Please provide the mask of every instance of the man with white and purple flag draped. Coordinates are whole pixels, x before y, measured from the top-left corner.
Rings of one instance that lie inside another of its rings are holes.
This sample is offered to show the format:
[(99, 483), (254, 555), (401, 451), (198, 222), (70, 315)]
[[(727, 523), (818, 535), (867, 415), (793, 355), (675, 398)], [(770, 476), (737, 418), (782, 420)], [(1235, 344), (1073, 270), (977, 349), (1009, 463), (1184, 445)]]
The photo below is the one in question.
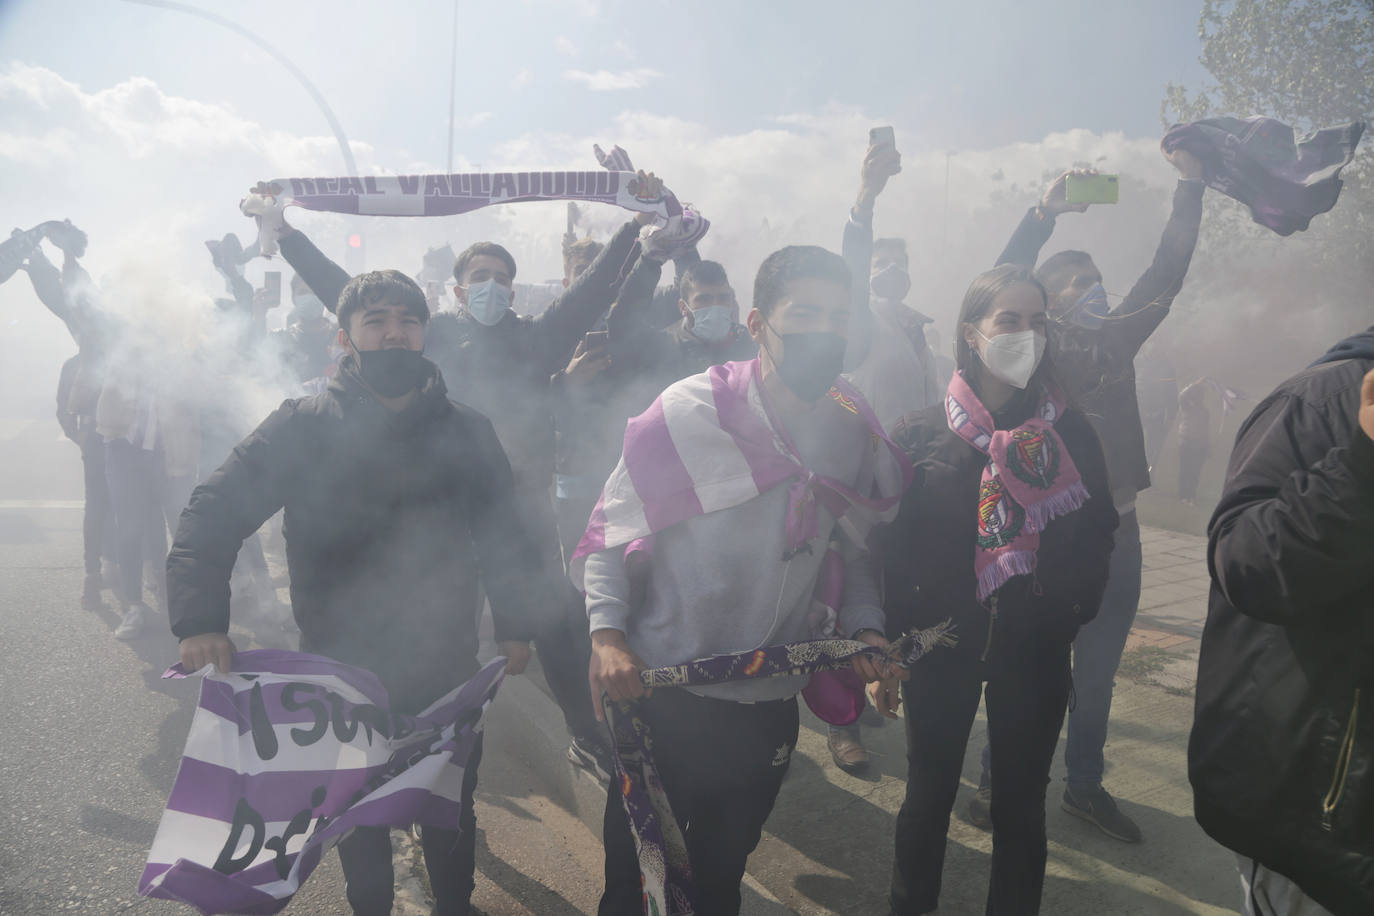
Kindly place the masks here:
[[(911, 471), (859, 394), (840, 377), (850, 318), (850, 273), (840, 256), (813, 246), (793, 246), (771, 254), (758, 271), (747, 329), (760, 348), (759, 359), (720, 365), (671, 385), (643, 415), (629, 421), (622, 458), (608, 481), (570, 570), (585, 592), (594, 648), (590, 674), (593, 695), (616, 702), (637, 699), (635, 717), (652, 732), (652, 751), (663, 792), (685, 840), (694, 897), (670, 904), (664, 912), (729, 916), (739, 911), (741, 878), (778, 793), (799, 733), (797, 698), (807, 677), (785, 675), (739, 682), (655, 689), (648, 697), (639, 673), (647, 668), (795, 643), (823, 632), (829, 614), (840, 636), (886, 647), (879, 595), (864, 547), (867, 529), (895, 507)], [(653, 890), (641, 878), (645, 838), (631, 833), (634, 802), (617, 779), (609, 792), (604, 825), (606, 886), (600, 916), (638, 916)], [(860, 677), (872, 683), (884, 666), (863, 654), (852, 665)]]
[[(368, 272), (348, 282), (338, 299), (339, 346), (348, 350), (326, 392), (285, 402), (234, 450), (224, 464), (196, 489), (183, 515), (167, 564), (170, 619), (188, 673), (212, 663), (224, 673), (232, 668), (235, 648), (228, 638), (230, 575), (241, 542), (282, 508), (294, 616), (301, 632), (301, 650), (365, 669), (378, 677), (395, 716), (417, 714), (477, 673), (479, 576), (490, 599), (500, 651), (509, 658), (508, 672), (520, 673), (530, 657), (529, 639), (546, 623), (533, 613), (556, 607), (552, 580), (540, 573), (538, 558), (516, 510), (511, 467), (486, 417), (449, 400), (439, 369), (422, 356), (429, 313), (423, 291), (399, 270)], [(425, 824), (422, 840), (438, 915), (467, 916), (473, 887), (475, 827), (472, 800), (481, 748), (480, 734), (465, 765), (459, 813), (444, 827)], [(357, 916), (390, 914), (394, 890), (389, 832), (386, 827), (359, 827), (339, 844), (349, 903)]]

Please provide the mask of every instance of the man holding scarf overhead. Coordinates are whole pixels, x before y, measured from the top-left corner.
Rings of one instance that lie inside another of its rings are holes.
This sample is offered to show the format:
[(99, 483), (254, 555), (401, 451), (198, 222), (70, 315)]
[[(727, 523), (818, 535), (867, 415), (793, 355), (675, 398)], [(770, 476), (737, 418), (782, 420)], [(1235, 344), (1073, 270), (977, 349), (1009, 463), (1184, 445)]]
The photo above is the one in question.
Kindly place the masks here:
[[(609, 480), (572, 564), (573, 580), (585, 587), (594, 648), (590, 674), (593, 695), (619, 701), (643, 698), (637, 713), (648, 728), (664, 793), (683, 831), (696, 891), (693, 912), (721, 916), (737, 913), (747, 857), (758, 843), (799, 734), (796, 697), (806, 678), (782, 676), (739, 683), (645, 691), (639, 674), (644, 668), (795, 642), (820, 633), (833, 607), (840, 635), (884, 647), (884, 622), (874, 575), (863, 547), (867, 526), (895, 507), (909, 470), (898, 450), (887, 441), (863, 398), (839, 378), (849, 325), (849, 272), (841, 258), (820, 248), (794, 245), (772, 254), (760, 267), (747, 326), (761, 353), (751, 362), (729, 363), (674, 384), (626, 430), (624, 456)], [(604, 916), (644, 912), (640, 865), (618, 785), (612, 785), (605, 816), (606, 888), (598, 910)], [(878, 679), (880, 667), (864, 656), (853, 667), (866, 682)]]

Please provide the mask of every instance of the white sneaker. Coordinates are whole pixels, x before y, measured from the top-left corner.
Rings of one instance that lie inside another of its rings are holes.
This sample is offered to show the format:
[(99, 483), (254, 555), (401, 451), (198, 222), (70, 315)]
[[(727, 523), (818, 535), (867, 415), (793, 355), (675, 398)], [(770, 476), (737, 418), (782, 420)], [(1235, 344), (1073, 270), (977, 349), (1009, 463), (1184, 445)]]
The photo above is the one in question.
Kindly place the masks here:
[(140, 602), (129, 606), (125, 609), (120, 623), (113, 632), (115, 637), (122, 640), (130, 640), (141, 634), (153, 621), (154, 615), (152, 609)]

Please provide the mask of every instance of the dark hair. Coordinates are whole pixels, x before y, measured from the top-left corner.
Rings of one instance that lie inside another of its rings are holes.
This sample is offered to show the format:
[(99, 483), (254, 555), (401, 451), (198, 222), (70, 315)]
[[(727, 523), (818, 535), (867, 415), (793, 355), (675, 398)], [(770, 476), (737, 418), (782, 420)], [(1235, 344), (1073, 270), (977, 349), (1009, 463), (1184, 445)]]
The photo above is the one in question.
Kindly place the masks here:
[(831, 282), (849, 291), (851, 284), (851, 274), (842, 257), (819, 246), (786, 246), (769, 255), (760, 266), (754, 283), (753, 304), (766, 318), (783, 297), (789, 284), (802, 279), (818, 279)]
[(690, 264), (683, 270), (680, 282), (680, 296), (682, 300), (689, 301), (693, 289), (703, 286), (729, 286), (728, 278), (724, 267), (718, 262), (707, 260), (702, 260)]
[[(1029, 267), (1013, 264), (1005, 264), (980, 274), (971, 282), (961, 305), (956, 325), (954, 355), (957, 371), (967, 372), (977, 364), (977, 357), (965, 341), (962, 329), (965, 324), (975, 324), (988, 314), (996, 297), (1008, 288), (1022, 284), (1031, 286), (1040, 294), (1042, 301), (1048, 303), (1048, 297), (1044, 288)], [(1047, 364), (1043, 361), (1034, 378), (1040, 378)]]
[[(595, 259), (603, 249), (603, 244), (590, 238), (583, 238), (565, 246), (563, 253), (563, 262), (565, 273), (574, 263), (589, 262)], [(512, 276), (515, 274), (512, 266)]]
[(1067, 276), (1071, 271), (1075, 271), (1085, 265), (1094, 265), (1093, 261), (1089, 253), (1079, 250), (1064, 250), (1045, 259), (1035, 271), (1035, 277), (1046, 290), (1053, 290), (1056, 295), (1063, 290)]
[(516, 275), (516, 264), (514, 258), (503, 246), (489, 241), (473, 243), (459, 255), (455, 262), (453, 273), (455, 280), (461, 285), (464, 281), (464, 274), (470, 262), (474, 257), (482, 255), (492, 256), (498, 258), (508, 267), (512, 281)]
[(415, 281), (401, 271), (388, 269), (363, 273), (350, 280), (340, 294), (336, 310), (339, 326), (348, 332), (351, 315), (369, 305), (388, 302), (403, 306), (407, 311), (419, 317), (422, 322), (428, 323), (430, 313), (424, 294)]

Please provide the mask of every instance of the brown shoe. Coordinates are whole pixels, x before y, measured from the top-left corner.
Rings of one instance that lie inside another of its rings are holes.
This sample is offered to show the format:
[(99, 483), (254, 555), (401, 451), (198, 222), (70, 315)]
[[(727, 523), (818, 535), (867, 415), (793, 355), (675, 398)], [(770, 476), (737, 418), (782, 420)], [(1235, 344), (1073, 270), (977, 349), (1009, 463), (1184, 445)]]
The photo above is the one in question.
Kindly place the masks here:
[(856, 734), (846, 729), (835, 728), (830, 730), (827, 743), (833, 759), (836, 765), (847, 772), (859, 772), (867, 768), (870, 762), (868, 753)]

